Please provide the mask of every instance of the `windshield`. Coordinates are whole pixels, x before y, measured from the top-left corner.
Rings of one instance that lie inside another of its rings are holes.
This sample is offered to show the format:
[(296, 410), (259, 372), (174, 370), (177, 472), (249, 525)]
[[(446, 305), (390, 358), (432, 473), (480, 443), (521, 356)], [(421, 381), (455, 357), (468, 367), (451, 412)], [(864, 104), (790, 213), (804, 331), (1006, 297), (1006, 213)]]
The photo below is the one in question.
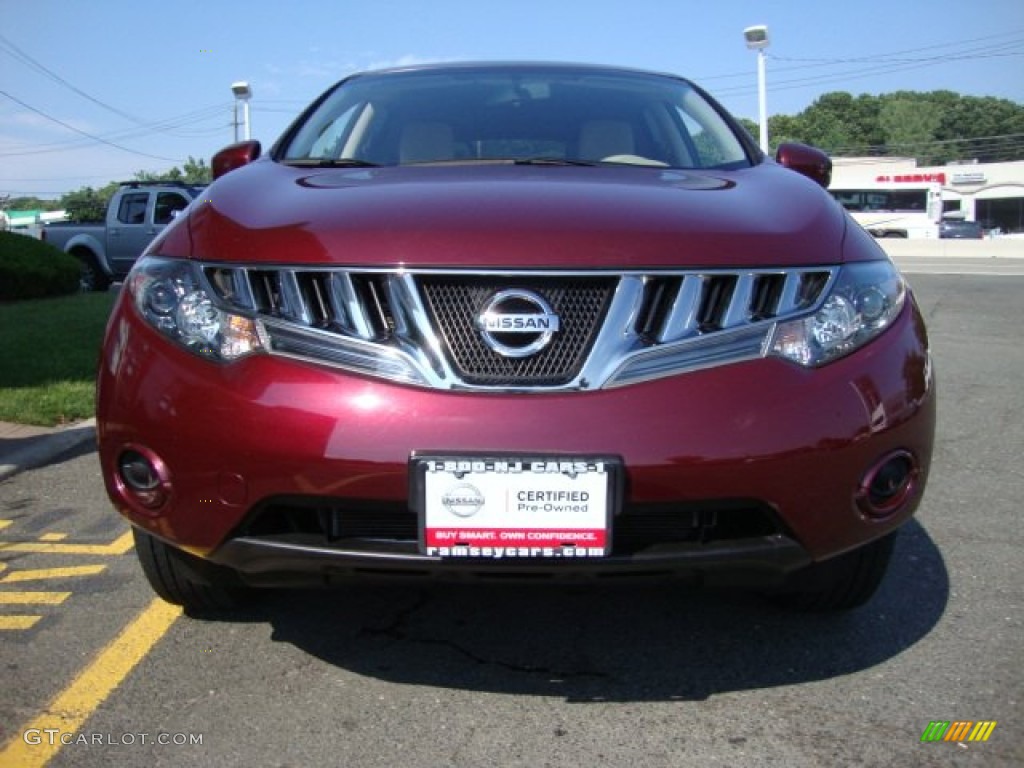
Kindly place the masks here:
[(453, 68), (362, 74), (337, 85), (318, 106), (288, 132), (275, 156), (279, 161), (299, 165), (403, 165), (452, 162), (508, 162), (558, 164), (615, 164), (683, 168), (733, 168), (751, 165), (743, 144), (713, 105), (686, 81), (664, 76), (594, 69), (505, 67)]

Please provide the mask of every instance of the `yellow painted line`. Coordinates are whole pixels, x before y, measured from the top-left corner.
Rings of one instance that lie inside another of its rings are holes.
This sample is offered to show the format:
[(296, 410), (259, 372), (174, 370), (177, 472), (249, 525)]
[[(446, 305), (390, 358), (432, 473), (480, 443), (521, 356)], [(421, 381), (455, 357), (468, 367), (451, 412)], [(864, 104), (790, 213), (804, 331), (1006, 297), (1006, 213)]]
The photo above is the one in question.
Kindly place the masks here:
[(86, 555), (100, 555), (111, 556), (124, 554), (132, 549), (133, 545), (132, 532), (128, 531), (109, 544), (103, 545), (92, 545), (45, 542), (0, 542), (0, 552), (10, 552), (48, 554)]
[(38, 591), (26, 592), (0, 591), (0, 605), (57, 605), (62, 603), (73, 593), (69, 592), (52, 592)]
[(0, 754), (0, 765), (27, 768), (41, 768), (58, 753), (62, 745), (58, 736), (51, 745), (48, 738), (38, 745), (26, 745), (23, 736), (27, 730), (53, 728), (62, 733), (75, 734), (86, 721), (165, 634), (183, 610), (178, 606), (173, 606), (157, 598), (112, 641), (106, 646), (66, 689), (57, 695), (43, 711), (13, 731), (13, 735)]
[(68, 538), (68, 534), (64, 533), (46, 533), (39, 537), (39, 541), (46, 542), (53, 542), (62, 541)]
[(31, 628), (43, 617), (34, 615), (9, 615), (7, 616), (0, 616), (0, 631), (7, 630), (25, 630)]
[(6, 570), (8, 566), (4, 563), (0, 561), (0, 573), (2, 573)]
[(95, 575), (105, 570), (107, 565), (94, 565), (78, 566), (43, 569), (31, 569), (12, 571), (0, 580), (0, 584), (53, 579), (59, 579)]
[(0, 530), (1, 530), (11, 525), (13, 522), (12, 520), (4, 519), (0, 519)]

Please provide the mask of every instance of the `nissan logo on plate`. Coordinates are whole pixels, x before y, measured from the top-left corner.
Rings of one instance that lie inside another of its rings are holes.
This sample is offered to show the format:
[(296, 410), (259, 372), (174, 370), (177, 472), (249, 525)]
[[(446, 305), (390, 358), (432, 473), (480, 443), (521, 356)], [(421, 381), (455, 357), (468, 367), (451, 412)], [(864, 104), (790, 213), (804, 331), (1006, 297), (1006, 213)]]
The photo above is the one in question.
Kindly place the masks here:
[(505, 357), (522, 358), (539, 352), (547, 346), (560, 326), (559, 318), (544, 299), (531, 291), (514, 289), (497, 292), (487, 303), (476, 321), (484, 341), (490, 349)]
[(449, 512), (459, 517), (471, 517), (482, 508), (485, 503), (485, 498), (478, 488), (468, 483), (462, 483), (448, 489), (441, 498), (442, 503)]

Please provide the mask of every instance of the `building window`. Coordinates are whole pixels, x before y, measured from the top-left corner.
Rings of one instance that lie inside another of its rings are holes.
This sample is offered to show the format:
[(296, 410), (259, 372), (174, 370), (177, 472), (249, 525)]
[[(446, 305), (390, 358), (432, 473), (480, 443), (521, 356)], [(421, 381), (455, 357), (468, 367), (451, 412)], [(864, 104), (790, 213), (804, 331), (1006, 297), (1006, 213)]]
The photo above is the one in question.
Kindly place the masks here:
[(987, 230), (997, 229), (1001, 233), (1017, 233), (1024, 232), (1024, 198), (1002, 198), (998, 199), (982, 199), (976, 201), (976, 219)]

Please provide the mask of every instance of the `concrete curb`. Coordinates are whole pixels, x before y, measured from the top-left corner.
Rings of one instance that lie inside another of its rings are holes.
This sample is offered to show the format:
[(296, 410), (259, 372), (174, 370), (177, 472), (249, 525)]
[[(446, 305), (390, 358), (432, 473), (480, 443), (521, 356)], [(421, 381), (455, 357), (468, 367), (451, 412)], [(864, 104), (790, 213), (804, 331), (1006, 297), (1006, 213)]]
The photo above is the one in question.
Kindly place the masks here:
[(52, 429), (28, 427), (0, 422), (0, 481), (5, 480), (25, 470), (45, 465), (62, 454), (95, 439), (96, 433), (96, 423), (94, 418), (69, 427)]
[(939, 239), (912, 239), (884, 238), (875, 241), (892, 257), (958, 258), (997, 259), (1024, 259), (1024, 238), (1006, 238), (971, 240)]

